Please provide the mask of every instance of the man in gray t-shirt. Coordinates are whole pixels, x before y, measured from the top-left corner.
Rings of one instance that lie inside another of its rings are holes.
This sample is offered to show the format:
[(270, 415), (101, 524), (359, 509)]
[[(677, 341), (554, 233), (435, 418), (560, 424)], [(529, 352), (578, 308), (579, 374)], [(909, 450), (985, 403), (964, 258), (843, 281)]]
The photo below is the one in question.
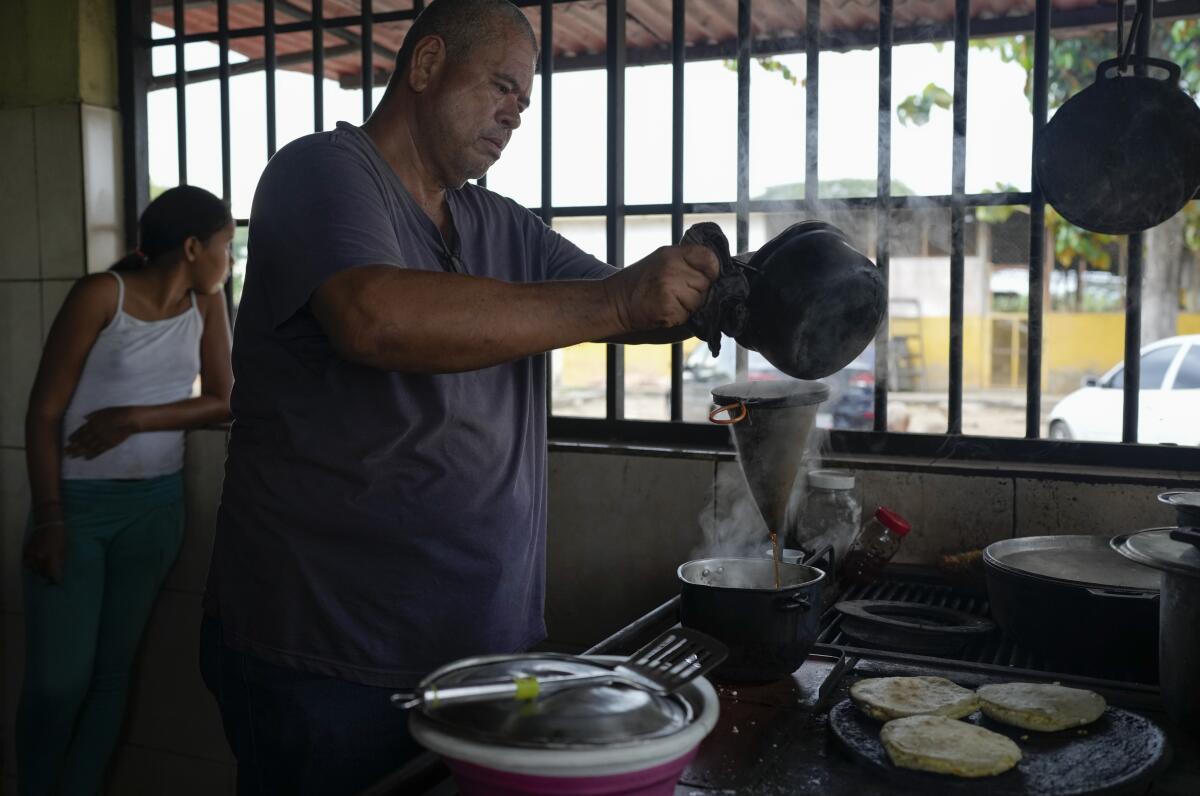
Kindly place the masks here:
[[(524, 15), (502, 0), (438, 0), (420, 17), (407, 37), (386, 95), (364, 127), (345, 125), (289, 143), (270, 161), (258, 185), (251, 214), (247, 275), (234, 338), (233, 424), (206, 601), (206, 679), (218, 697), (243, 784), (252, 776), (291, 791), (285, 781), (321, 794), (379, 769), (383, 757), (362, 750), (398, 744), (386, 729), (404, 718), (388, 707), (382, 690), (409, 688), (435, 667), (464, 656), (522, 650), (542, 639), (546, 500), (546, 389), (540, 352), (585, 341), (666, 342), (687, 336), (680, 326), (701, 302), (718, 266), (709, 251), (698, 247), (667, 247), (620, 272), (586, 254), (511, 200), (470, 184), (497, 160), (526, 107), (538, 50)], [(277, 715), (254, 706), (256, 701), (282, 708), (272, 729), (244, 726), (241, 715)], [(263, 736), (279, 746), (263, 760)], [(313, 690), (327, 695), (314, 708)]]

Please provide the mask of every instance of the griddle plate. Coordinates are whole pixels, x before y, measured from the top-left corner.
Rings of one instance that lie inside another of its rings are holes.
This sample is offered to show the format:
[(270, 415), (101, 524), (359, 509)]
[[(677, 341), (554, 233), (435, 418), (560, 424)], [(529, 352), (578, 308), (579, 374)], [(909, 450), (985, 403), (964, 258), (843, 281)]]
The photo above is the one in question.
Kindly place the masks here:
[(1169, 762), (1169, 748), (1163, 730), (1138, 714), (1109, 706), (1099, 720), (1078, 730), (1069, 729), (1054, 733), (1026, 730), (995, 722), (976, 712), (965, 721), (1010, 737), (1020, 748), (1024, 757), (1014, 769), (996, 776), (968, 779), (901, 768), (892, 764), (879, 738), (883, 724), (866, 716), (846, 698), (829, 712), (830, 727), (840, 746), (857, 762), (894, 784), (918, 793), (972, 794), (1065, 796), (1077, 794), (1117, 794), (1148, 784)]

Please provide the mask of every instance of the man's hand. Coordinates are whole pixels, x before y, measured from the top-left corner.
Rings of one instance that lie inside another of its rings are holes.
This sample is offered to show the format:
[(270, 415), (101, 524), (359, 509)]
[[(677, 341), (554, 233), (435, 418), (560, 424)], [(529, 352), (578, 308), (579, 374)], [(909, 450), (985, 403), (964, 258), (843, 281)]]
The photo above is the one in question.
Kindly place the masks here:
[(93, 412), (86, 416), (86, 422), (71, 435), (65, 448), (65, 452), (67, 456), (91, 459), (120, 444), (132, 434), (138, 432), (137, 407), (112, 407)]
[(62, 584), (66, 551), (66, 526), (61, 522), (54, 522), (45, 525), (32, 533), (24, 551), (24, 561), (33, 571), (57, 584)]
[(681, 326), (702, 305), (710, 285), (720, 272), (716, 256), (707, 247), (696, 245), (663, 246), (648, 256), (604, 280), (605, 288), (623, 329), (628, 333)]

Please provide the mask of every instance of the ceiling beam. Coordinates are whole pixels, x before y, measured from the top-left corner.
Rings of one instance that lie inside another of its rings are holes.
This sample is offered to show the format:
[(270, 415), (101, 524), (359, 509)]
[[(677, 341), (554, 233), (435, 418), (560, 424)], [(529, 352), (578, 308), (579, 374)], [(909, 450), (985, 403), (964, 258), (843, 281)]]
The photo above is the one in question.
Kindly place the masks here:
[[(1112, 7), (1099, 6), (1081, 9), (1052, 11), (1052, 30), (1060, 32), (1110, 26), (1114, 23)], [(971, 38), (980, 39), (1033, 32), (1034, 14), (971, 20)], [(872, 27), (851, 31), (822, 31), (822, 50), (839, 51), (875, 48), (878, 44), (878, 31)], [(953, 39), (953, 22), (924, 24), (895, 29), (893, 41), (896, 46), (916, 43), (946, 41)], [(780, 55), (804, 52), (804, 36), (755, 39), (753, 46), (754, 56)], [(1161, 21), (1200, 16), (1200, 0), (1162, 0), (1155, 5), (1155, 21)], [(736, 58), (736, 41), (686, 46), (686, 61), (696, 61)], [(562, 72), (604, 68), (606, 56), (602, 53), (575, 55), (555, 54), (555, 72)], [(634, 66), (671, 63), (671, 46), (656, 46), (627, 50), (627, 65)], [(329, 35), (336, 35), (348, 44), (344, 47), (326, 48), (325, 53), (327, 59), (360, 52), (361, 37), (342, 28), (326, 28)], [(231, 74), (246, 74), (263, 69), (266, 65), (261, 58), (231, 65)], [(304, 52), (278, 56), (277, 62), (280, 67), (311, 62), (312, 52)], [(200, 82), (217, 78), (216, 69), (200, 69), (187, 72), (187, 83)], [(342, 88), (360, 88), (361, 68), (340, 77)], [(175, 74), (155, 76), (149, 90), (174, 87)], [(277, 0), (276, 8), (288, 7), (287, 13), (309, 19), (309, 11), (284, 0)], [(376, 42), (374, 51), (394, 62), (396, 52)], [(383, 85), (390, 75), (390, 69), (375, 68), (376, 85)], [(518, 0), (518, 5), (533, 5), (529, 0)]]

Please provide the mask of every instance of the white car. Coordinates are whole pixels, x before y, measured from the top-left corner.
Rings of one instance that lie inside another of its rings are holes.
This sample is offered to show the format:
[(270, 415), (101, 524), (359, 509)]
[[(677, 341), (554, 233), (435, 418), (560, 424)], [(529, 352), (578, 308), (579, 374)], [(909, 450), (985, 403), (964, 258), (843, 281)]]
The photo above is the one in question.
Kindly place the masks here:
[[(1162, 339), (1141, 348), (1138, 441), (1148, 443), (1171, 443), (1190, 446), (1200, 445), (1200, 334)], [(1098, 379), (1085, 379), (1083, 388), (1068, 395), (1053, 408), (1050, 415), (1050, 438), (1118, 442), (1122, 438), (1124, 367), (1123, 362)]]

